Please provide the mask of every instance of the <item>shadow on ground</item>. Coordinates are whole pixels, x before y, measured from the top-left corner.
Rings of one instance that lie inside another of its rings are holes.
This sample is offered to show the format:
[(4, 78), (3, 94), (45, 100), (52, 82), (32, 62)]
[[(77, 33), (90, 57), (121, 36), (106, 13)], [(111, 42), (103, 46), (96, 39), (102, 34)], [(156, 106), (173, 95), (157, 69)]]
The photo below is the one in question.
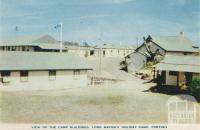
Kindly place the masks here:
[(153, 86), (147, 90), (142, 91), (144, 92), (148, 92), (159, 93), (170, 95), (184, 94), (188, 94), (188, 91), (187, 90), (183, 90), (178, 87), (172, 86), (159, 86), (155, 85), (157, 86)]

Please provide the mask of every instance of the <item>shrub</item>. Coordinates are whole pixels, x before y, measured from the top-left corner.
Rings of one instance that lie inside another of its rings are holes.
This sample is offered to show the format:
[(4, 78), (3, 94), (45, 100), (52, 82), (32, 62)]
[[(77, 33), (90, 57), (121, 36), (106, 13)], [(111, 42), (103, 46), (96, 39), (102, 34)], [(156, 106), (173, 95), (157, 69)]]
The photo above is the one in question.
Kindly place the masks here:
[(148, 63), (144, 64), (143, 69), (153, 69), (153, 66), (159, 62), (155, 60), (151, 62), (146, 62)]
[(193, 78), (189, 88), (189, 93), (196, 98), (196, 100), (200, 101), (200, 77), (198, 76), (197, 76), (193, 77)]

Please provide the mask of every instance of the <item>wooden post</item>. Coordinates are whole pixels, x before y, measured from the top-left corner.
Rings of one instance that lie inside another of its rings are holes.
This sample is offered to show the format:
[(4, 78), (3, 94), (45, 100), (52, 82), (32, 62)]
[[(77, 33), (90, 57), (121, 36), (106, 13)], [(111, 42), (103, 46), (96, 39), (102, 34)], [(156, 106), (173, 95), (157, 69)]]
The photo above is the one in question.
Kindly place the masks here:
[(179, 87), (179, 71), (177, 74), (177, 87)]
[(155, 84), (155, 79), (156, 79), (155, 75), (156, 71), (154, 66), (153, 68), (153, 81)]

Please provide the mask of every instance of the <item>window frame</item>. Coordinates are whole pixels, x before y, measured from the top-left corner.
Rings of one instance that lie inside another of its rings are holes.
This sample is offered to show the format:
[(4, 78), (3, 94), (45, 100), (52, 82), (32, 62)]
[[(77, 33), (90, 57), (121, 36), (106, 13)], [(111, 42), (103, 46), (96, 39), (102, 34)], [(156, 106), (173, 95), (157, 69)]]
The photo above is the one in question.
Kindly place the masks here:
[(73, 78), (76, 80), (80, 78), (81, 70), (73, 70)]
[(20, 81), (23, 82), (28, 82), (29, 72), (30, 71), (22, 70), (24, 71), (20, 71)]
[(48, 71), (49, 75), (49, 81), (55, 81), (56, 79), (56, 70), (50, 70)]

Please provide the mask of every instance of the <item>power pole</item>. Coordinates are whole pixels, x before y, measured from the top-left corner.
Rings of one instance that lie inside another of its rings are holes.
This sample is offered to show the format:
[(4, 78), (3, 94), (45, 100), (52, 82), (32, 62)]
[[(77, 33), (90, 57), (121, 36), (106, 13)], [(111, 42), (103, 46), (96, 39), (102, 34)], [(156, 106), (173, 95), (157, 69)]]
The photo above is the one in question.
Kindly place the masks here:
[(100, 45), (100, 59), (99, 70), (100, 74), (101, 72), (101, 66), (102, 62), (101, 64), (102, 60), (102, 47)]
[(60, 53), (61, 53), (63, 48), (62, 41), (62, 22), (60, 22)]
[(136, 37), (136, 43), (138, 49), (138, 37)]

